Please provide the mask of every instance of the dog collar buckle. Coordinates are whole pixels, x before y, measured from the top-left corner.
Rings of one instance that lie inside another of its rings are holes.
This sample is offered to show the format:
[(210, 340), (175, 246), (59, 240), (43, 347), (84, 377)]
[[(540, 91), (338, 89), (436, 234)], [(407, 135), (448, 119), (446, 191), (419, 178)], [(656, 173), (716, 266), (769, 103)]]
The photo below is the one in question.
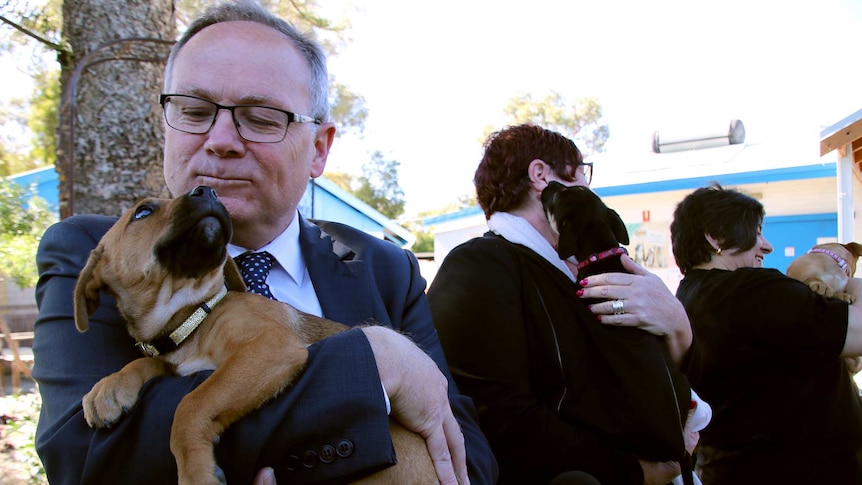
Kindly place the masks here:
[(156, 357), (161, 354), (158, 349), (153, 345), (149, 343), (145, 342), (137, 342), (136, 347), (144, 354), (149, 357)]

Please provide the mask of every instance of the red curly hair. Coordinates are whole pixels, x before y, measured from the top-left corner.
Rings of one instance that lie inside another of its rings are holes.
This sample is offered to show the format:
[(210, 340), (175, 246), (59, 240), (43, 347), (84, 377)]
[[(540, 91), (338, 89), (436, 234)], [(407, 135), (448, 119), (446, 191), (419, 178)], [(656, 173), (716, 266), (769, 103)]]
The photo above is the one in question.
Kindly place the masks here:
[(484, 142), (484, 155), (474, 175), (474, 181), (478, 201), (484, 212), (486, 219), (496, 212), (509, 211), (518, 207), (523, 201), (529, 191), (530, 181), (527, 175), (528, 167), (533, 160), (540, 159), (550, 166), (561, 180), (575, 181), (575, 170), (583, 161), (582, 153), (572, 140), (556, 132), (531, 124), (512, 125), (491, 134)]

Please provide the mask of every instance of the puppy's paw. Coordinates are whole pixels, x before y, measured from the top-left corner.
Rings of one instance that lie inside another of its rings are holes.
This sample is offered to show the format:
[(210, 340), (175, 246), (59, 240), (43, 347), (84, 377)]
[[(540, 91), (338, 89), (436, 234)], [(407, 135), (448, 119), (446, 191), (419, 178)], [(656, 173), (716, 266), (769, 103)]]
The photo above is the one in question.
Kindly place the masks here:
[(95, 429), (109, 427), (118, 421), (123, 414), (134, 406), (138, 399), (140, 386), (130, 386), (117, 374), (112, 374), (100, 380), (82, 400), (85, 418), (88, 424)]
[(823, 296), (828, 297), (833, 297), (834, 293), (833, 291), (827, 284), (820, 280), (813, 280), (808, 282), (809, 286), (811, 290)]
[(834, 297), (839, 299), (849, 304), (853, 304), (856, 300), (855, 295), (848, 293), (843, 292), (839, 292), (834, 294)]

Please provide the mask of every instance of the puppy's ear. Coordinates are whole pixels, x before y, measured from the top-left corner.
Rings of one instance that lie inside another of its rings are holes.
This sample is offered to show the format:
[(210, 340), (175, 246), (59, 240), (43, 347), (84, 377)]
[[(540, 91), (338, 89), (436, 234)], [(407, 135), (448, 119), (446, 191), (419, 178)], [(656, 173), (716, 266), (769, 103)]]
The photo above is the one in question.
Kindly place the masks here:
[(89, 327), (89, 316), (93, 314), (100, 301), (99, 293), (103, 285), (98, 269), (100, 261), (104, 252), (104, 246), (100, 243), (91, 253), (85, 266), (80, 273), (75, 286), (74, 295), (74, 302), (75, 322), (77, 329), (81, 332), (86, 331)]
[(855, 256), (854, 257), (858, 259), (862, 254), (862, 244), (854, 242), (849, 243), (842, 245)]
[(236, 263), (230, 256), (227, 256), (224, 268), (224, 273), (225, 283), (228, 289), (227, 290), (245, 292), (246, 290), (246, 286)]
[(625, 224), (616, 211), (608, 207), (606, 217), (608, 222), (617, 240), (623, 245), (628, 245), (630, 241), (628, 233)]

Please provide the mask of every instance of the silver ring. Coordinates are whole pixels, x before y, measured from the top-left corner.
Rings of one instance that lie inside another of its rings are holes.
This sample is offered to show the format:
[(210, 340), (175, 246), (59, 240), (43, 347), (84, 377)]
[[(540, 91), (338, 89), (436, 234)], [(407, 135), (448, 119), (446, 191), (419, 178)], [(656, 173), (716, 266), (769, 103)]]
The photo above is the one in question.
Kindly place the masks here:
[(612, 302), (612, 307), (614, 315), (620, 315), (625, 313), (624, 310), (624, 304), (623, 300), (619, 299), (617, 299)]

